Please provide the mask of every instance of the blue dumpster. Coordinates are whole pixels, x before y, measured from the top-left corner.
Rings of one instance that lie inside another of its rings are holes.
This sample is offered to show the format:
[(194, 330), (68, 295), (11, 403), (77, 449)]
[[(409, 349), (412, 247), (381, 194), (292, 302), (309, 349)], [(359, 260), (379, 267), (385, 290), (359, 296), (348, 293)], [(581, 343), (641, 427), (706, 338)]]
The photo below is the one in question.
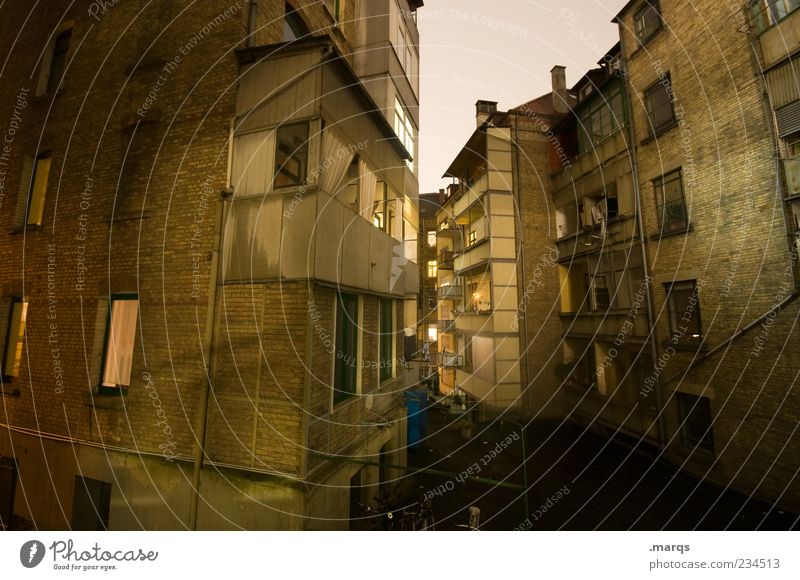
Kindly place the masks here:
[(427, 387), (423, 387), (406, 391), (404, 395), (408, 414), (407, 428), (408, 432), (407, 437), (407, 443), (409, 449), (417, 450), (421, 447), (427, 432), (427, 406), (428, 391)]

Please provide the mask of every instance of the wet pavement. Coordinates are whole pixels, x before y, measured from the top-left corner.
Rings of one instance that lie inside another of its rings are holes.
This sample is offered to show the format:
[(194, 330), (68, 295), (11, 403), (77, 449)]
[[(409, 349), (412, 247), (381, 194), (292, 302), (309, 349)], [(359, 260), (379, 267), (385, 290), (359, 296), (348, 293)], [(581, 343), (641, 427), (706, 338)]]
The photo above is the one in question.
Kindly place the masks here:
[(473, 437), (467, 441), (453, 418), (432, 410), (429, 414), (428, 438), (419, 450), (409, 452), (409, 463), (418, 468), (430, 468), (445, 473), (414, 473), (404, 481), (402, 497), (409, 502), (424, 496), (432, 497), (437, 530), (468, 529), (470, 505), (481, 509), (480, 530), (537, 530), (778, 530), (799, 529), (798, 518), (762, 502), (689, 476), (667, 462), (654, 460), (648, 452), (611, 442), (572, 423), (536, 423), (525, 428), (529, 490), (526, 508), (523, 488), (503, 487), (523, 485), (521, 427), (509, 422), (478, 426)]

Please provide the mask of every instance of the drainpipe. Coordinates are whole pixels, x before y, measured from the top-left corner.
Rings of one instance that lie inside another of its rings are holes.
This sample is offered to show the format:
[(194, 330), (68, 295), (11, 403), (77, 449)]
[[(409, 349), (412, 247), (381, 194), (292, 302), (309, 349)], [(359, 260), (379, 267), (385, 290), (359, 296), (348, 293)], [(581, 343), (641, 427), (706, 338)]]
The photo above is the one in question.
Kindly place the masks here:
[(657, 424), (659, 443), (659, 447), (664, 448), (666, 444), (666, 430), (663, 401), (658, 371), (659, 347), (654, 311), (653, 294), (646, 248), (646, 236), (644, 227), (638, 166), (632, 108), (632, 87), (627, 69), (628, 62), (624, 47), (621, 47), (624, 74), (625, 98), (628, 114), (628, 149), (631, 166), (635, 202), (636, 224), (640, 240), (640, 248), (642, 259), (644, 280), (648, 281), (646, 296), (649, 339), (654, 374), (656, 383), (654, 388), (657, 411)]
[(246, 44), (249, 49), (255, 46), (255, 34), (257, 27), (258, 0), (250, 0), (249, 5), (248, 35)]
[[(199, 491), (201, 474), (205, 457), (207, 422), (210, 396), (218, 369), (217, 352), (217, 332), (219, 324), (217, 317), (217, 299), (218, 283), (221, 273), (221, 262), (220, 255), (225, 203), (233, 193), (229, 187), (221, 192), (216, 204), (212, 256), (210, 268), (208, 307), (206, 312), (205, 331), (203, 342), (203, 351), (206, 357), (206, 376), (200, 396), (199, 408), (194, 429), (196, 439), (194, 448), (189, 517), (189, 530), (196, 530), (199, 501)], [(230, 187), (233, 123), (231, 121), (230, 130), (231, 137), (229, 141), (227, 182)]]

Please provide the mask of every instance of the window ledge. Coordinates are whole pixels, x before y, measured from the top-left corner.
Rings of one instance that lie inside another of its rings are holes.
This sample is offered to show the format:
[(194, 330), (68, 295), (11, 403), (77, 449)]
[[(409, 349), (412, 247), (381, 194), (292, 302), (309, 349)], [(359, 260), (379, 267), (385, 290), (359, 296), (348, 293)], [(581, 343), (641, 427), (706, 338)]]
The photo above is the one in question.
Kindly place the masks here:
[(659, 38), (666, 29), (662, 18), (662, 23), (658, 28), (645, 39), (641, 40), (634, 34), (634, 36), (637, 48), (629, 55), (629, 60), (635, 58), (641, 53), (647, 53), (646, 47), (652, 43), (655, 39)]
[(9, 230), (9, 234), (14, 235), (19, 235), (28, 232), (38, 231), (44, 228), (41, 224), (29, 224), (21, 227), (14, 227)]
[(62, 84), (55, 92), (50, 91), (37, 95), (33, 96), (30, 100), (31, 103), (49, 102), (60, 96), (64, 95), (64, 88)]
[(143, 212), (123, 212), (112, 215), (107, 215), (105, 219), (106, 223), (119, 223), (123, 222), (150, 219), (151, 215), (149, 211), (145, 211)]
[(663, 238), (666, 238), (685, 234), (690, 233), (694, 231), (694, 226), (690, 223), (687, 227), (672, 231), (668, 232), (659, 232), (651, 235), (650, 238), (653, 241), (658, 241)]
[(702, 338), (696, 341), (680, 341), (677, 343), (673, 343), (672, 337), (671, 337), (664, 341), (664, 344), (670, 346), (676, 350), (681, 351), (697, 353), (697, 352), (704, 353), (710, 350), (704, 338)]
[(677, 119), (673, 118), (671, 122), (655, 129), (655, 130), (642, 140), (640, 141), (640, 145), (644, 146), (656, 140), (664, 134), (677, 127), (679, 124)]
[(107, 409), (118, 410), (124, 410), (125, 406), (125, 400), (127, 397), (127, 390), (119, 389), (108, 390), (102, 389), (98, 392), (84, 394), (83, 401), (85, 406)]

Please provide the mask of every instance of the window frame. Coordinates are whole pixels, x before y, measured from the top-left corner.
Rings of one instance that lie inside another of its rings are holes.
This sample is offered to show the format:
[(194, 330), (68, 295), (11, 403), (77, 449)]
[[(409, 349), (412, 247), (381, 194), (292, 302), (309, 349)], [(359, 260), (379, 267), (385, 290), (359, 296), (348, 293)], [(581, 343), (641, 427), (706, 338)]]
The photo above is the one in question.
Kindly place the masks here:
[(133, 357), (135, 356), (136, 338), (139, 325), (140, 307), (140, 302), (139, 295), (134, 293), (120, 293), (111, 295), (109, 300), (103, 342), (103, 346), (98, 387), (98, 393), (103, 394), (113, 394), (126, 393), (131, 385), (118, 384), (115, 386), (104, 385), (105, 381), (106, 369), (109, 362), (109, 348), (111, 337), (110, 333), (112, 325), (112, 320), (114, 303), (118, 301), (136, 301), (137, 306), (136, 319), (134, 330), (133, 342), (131, 352), (131, 369), (128, 383), (132, 382), (133, 372)]
[[(358, 375), (360, 367), (361, 301), (359, 295), (343, 292), (337, 292), (335, 296), (335, 347), (333, 355), (332, 402), (334, 407), (351, 399), (358, 395), (359, 379)], [(343, 359), (351, 353), (344, 353), (340, 340), (345, 339), (340, 335), (346, 329), (341, 325), (345, 322), (344, 312), (347, 308), (344, 303), (345, 298), (352, 307), (356, 320), (351, 315), (347, 316), (348, 323), (352, 326), (353, 336), (346, 339), (352, 343), (353, 357), (355, 361), (350, 365), (351, 371), (347, 372), (347, 363)], [(342, 379), (352, 380), (352, 385), (342, 385)]]
[[(47, 150), (38, 153), (33, 159), (33, 164), (27, 196), (23, 227), (38, 226), (42, 225), (44, 215), (47, 193), (52, 165), (52, 151)], [(34, 195), (37, 191), (41, 192), (41, 206), (37, 212), (35, 221), (31, 221), (32, 214), (31, 211), (34, 201)], [(48, 160), (46, 175), (43, 179), (44, 181), (41, 188), (37, 187), (41, 169), (39, 164), (45, 160)]]
[(395, 98), (394, 117), (393, 128), (395, 133), (412, 159), (405, 161), (409, 169), (414, 167), (416, 144), (416, 130), (406, 107), (396, 95)]
[[(19, 372), (22, 366), (22, 354), (24, 347), (25, 338), (27, 323), (27, 312), (29, 304), (23, 297), (18, 296), (14, 296), (10, 299), (2, 361), (2, 367), (0, 367), (0, 372), (4, 383), (10, 383), (19, 378)], [(11, 333), (14, 326), (14, 311), (17, 304), (21, 305), (20, 319), (16, 326), (22, 326), (20, 336), (15, 340), (12, 339)], [(12, 343), (14, 347), (14, 366), (18, 365), (17, 374), (7, 374), (6, 369), (9, 359), (9, 354)], [(16, 350), (19, 350), (19, 362), (17, 358)]]
[[(308, 121), (294, 123), (288, 123), (280, 126), (275, 129), (275, 150), (274, 161), (272, 171), (272, 190), (275, 191), (293, 188), (302, 187), (308, 178), (310, 155), (310, 145), (311, 131)], [(286, 132), (301, 127), (305, 128), (305, 140), (301, 147), (296, 148), (290, 153), (286, 153), (286, 159), (281, 162), (281, 133)], [(278, 185), (278, 179), (279, 175), (286, 165), (289, 160), (297, 156), (298, 153), (302, 153), (305, 157), (301, 162), (301, 172), (296, 181), (291, 183)]]
[[(645, 0), (638, 10), (634, 13), (633, 20), (633, 28), (634, 34), (640, 46), (644, 46), (662, 30), (664, 29), (664, 23), (659, 0)], [(655, 12), (658, 22), (657, 26), (647, 32), (643, 18), (650, 12)], [(642, 23), (641, 29), (640, 22)]]
[[(644, 97), (645, 113), (647, 118), (648, 124), (647, 123), (649, 137), (654, 137), (663, 133), (677, 125), (677, 118), (675, 113), (674, 100), (674, 87), (672, 83), (670, 72), (665, 72), (663, 77), (647, 87), (644, 91)], [(652, 99), (660, 91), (664, 92), (668, 100), (670, 115), (669, 120), (656, 124), (655, 121), (655, 110)]]
[[(395, 301), (391, 299), (379, 299), (379, 380), (380, 384), (393, 380), (395, 376), (394, 354), (395, 350), (395, 330), (396, 322)], [(389, 327), (387, 332), (386, 328), (387, 323)], [(388, 352), (384, 350), (388, 348)]]
[[(714, 446), (713, 415), (711, 408), (711, 398), (680, 392), (675, 392), (678, 411), (680, 439), (682, 447), (697, 449), (714, 453)], [(690, 426), (705, 428), (704, 436), (699, 439), (688, 431)], [(705, 421), (706, 412), (709, 420)], [(698, 418), (697, 414), (704, 415)]]
[[(683, 184), (683, 177), (682, 168), (677, 168), (654, 179), (653, 184), (655, 200), (658, 229), (661, 234), (679, 233), (688, 231), (690, 225), (688, 208), (686, 202), (686, 196)], [(667, 221), (667, 207), (677, 204), (678, 199), (667, 201), (666, 196), (667, 186), (675, 182), (679, 183), (680, 193), (680, 205), (682, 217), (680, 221), (676, 220)]]
[(427, 260), (427, 278), (432, 279), (437, 278), (438, 274), (438, 260)]
[[(703, 331), (700, 301), (699, 287), (696, 280), (677, 280), (665, 285), (667, 308), (670, 333), (671, 338), (681, 335), (684, 342), (703, 341)], [(682, 312), (677, 310), (677, 305), (673, 302), (676, 298), (675, 291), (682, 292), (689, 291), (689, 301), (694, 297), (697, 301), (697, 305), (692, 314), (695, 322), (697, 333), (690, 333), (682, 334), (678, 327), (684, 316), (686, 311)], [(676, 288), (676, 286), (685, 286), (682, 288)]]
[[(610, 87), (600, 92), (588, 102), (578, 113), (579, 123), (578, 133), (579, 149), (579, 154), (587, 152), (607, 138), (617, 134), (628, 122), (628, 114), (623, 85), (615, 81)], [(600, 131), (597, 135), (594, 130), (596, 120)], [(605, 130), (602, 124), (606, 119), (608, 123)]]

